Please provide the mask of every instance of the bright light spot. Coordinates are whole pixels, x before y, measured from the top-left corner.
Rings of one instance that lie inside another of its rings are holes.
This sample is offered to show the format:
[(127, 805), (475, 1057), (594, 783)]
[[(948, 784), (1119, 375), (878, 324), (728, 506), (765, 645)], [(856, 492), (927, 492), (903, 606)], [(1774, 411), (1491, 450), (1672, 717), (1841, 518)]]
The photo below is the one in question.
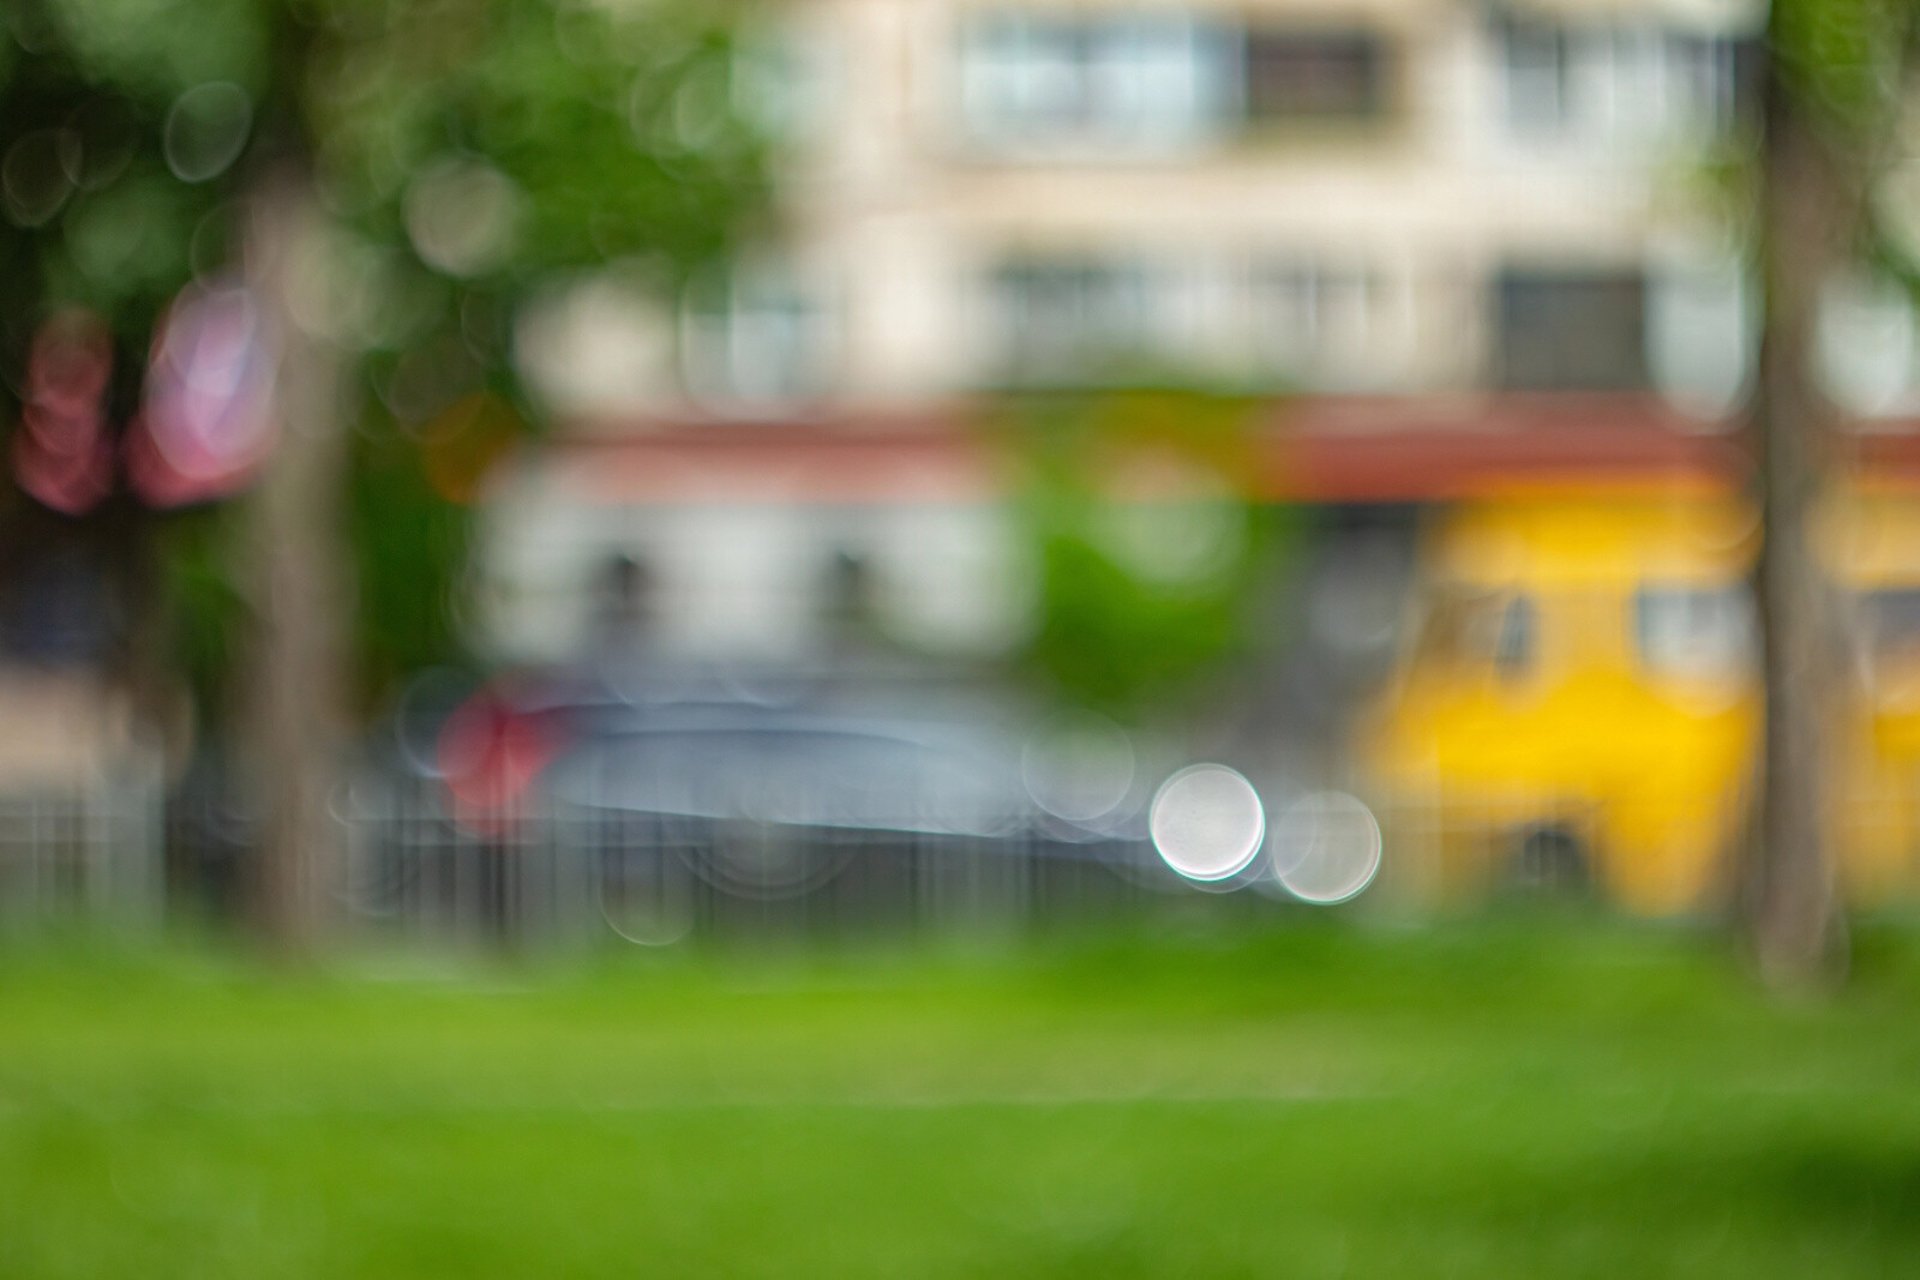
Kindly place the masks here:
[(611, 273), (550, 292), (525, 306), (516, 317), (513, 339), (514, 358), (523, 376), (549, 406), (564, 412), (618, 411), (641, 397), (671, 370), (675, 344), (672, 329), (643, 289)]
[(247, 288), (232, 281), (202, 281), (181, 292), (160, 323), (146, 378), (140, 427), (131, 437), (129, 467), (136, 490), (152, 506), (176, 506), (225, 495), (246, 482), (263, 462), (276, 441), (278, 424), (274, 409), (275, 350), (264, 315)]
[(1908, 298), (1900, 286), (1857, 270), (1837, 274), (1822, 286), (1816, 331), (1816, 365), (1824, 390), (1846, 409), (1864, 415), (1882, 415), (1896, 411), (1915, 376), (1916, 323)]
[(67, 311), (50, 318), (35, 335), (29, 354), (19, 431), (12, 438), (14, 473), (21, 487), (45, 505), (69, 515), (80, 515), (103, 499), (112, 485), (112, 462), (104, 400), (112, 368), (111, 338), (100, 317), (85, 311)]
[(1364, 891), (1377, 875), (1382, 859), (1382, 838), (1378, 824), (1367, 806), (1351, 795), (1328, 791), (1306, 794), (1287, 806), (1276, 820), (1272, 834), (1271, 855), (1275, 876), (1285, 889), (1300, 900), (1317, 905), (1332, 905), (1350, 900)]
[(184, 182), (201, 182), (213, 178), (228, 170), (244, 150), (252, 125), (252, 103), (244, 90), (229, 82), (211, 82), (192, 87), (177, 98), (170, 109), (164, 126), (163, 147), (168, 168)]
[(1260, 849), (1266, 832), (1264, 811), (1256, 790), (1241, 774), (1221, 764), (1198, 764), (1177, 772), (1163, 784), (1151, 804), (1150, 831), (1155, 849), (1171, 868), (1191, 881), (1212, 882), (1224, 881), (1247, 869)]
[(1065, 821), (1083, 823), (1099, 819), (1115, 811), (1131, 792), (1135, 775), (1135, 756), (1128, 736), (1117, 724), (1097, 715), (1085, 714), (1060, 718), (1025, 747), (1022, 760), (1022, 777), (1030, 797), (1046, 812)]
[(409, 236), (423, 262), (456, 277), (479, 274), (495, 266), (505, 257), (517, 228), (522, 202), (519, 188), (499, 170), (479, 161), (454, 159), (443, 163), (422, 174), (410, 187), (405, 198), (405, 220)]

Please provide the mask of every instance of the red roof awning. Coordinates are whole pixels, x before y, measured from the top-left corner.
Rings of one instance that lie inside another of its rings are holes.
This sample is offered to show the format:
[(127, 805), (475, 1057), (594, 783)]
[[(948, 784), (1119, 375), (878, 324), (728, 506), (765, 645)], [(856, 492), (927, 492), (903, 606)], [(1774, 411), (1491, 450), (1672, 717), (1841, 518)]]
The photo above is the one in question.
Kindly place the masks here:
[[(1747, 473), (1743, 449), (1725, 424), (1699, 422), (1646, 395), (1542, 395), (1438, 397), (1319, 397), (1274, 401), (1256, 430), (1250, 487), (1259, 497), (1280, 501), (1371, 503), (1446, 500), (1532, 483), (1590, 482), (1739, 484)], [(611, 504), (781, 502), (853, 505), (984, 499), (1006, 490), (1018, 466), (1018, 453), (981, 426), (986, 416), (957, 403), (910, 414), (870, 413), (768, 421), (600, 421), (544, 442), (538, 457), (543, 473), (583, 501)], [(1855, 437), (1855, 454), (1875, 467), (1920, 475), (1920, 435), (1903, 432)]]

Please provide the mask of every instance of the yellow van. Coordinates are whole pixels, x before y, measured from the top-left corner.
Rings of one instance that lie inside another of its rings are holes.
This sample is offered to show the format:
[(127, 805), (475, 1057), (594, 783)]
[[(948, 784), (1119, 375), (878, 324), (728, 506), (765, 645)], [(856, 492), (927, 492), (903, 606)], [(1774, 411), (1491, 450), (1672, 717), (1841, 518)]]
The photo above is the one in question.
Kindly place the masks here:
[[(1730, 886), (1729, 863), (1746, 814), (1760, 727), (1752, 609), (1745, 583), (1760, 536), (1751, 506), (1733, 495), (1701, 485), (1519, 488), (1461, 504), (1436, 517), (1425, 534), (1418, 615), (1394, 685), (1362, 726), (1362, 759), (1391, 823), (1401, 880), (1428, 894), (1481, 894), (1505, 885), (1574, 881), (1640, 914), (1668, 914), (1708, 907)], [(1817, 533), (1845, 608), (1856, 680), (1837, 706), (1834, 814), (1843, 882), (1855, 901), (1881, 899), (1920, 880), (1915, 853), (1920, 811), (1920, 489), (1852, 484), (1824, 509)]]
[(1920, 490), (1910, 481), (1882, 480), (1852, 485), (1826, 504), (1817, 530), (1824, 556), (1846, 588), (1847, 626), (1853, 675), (1853, 698), (1836, 712), (1845, 718), (1839, 745), (1843, 759), (1835, 790), (1844, 883), (1855, 901), (1878, 901), (1920, 885), (1920, 737)]
[(1364, 732), (1364, 761), (1392, 819), (1401, 870), (1441, 893), (1481, 892), (1512, 882), (1583, 881), (1632, 910), (1659, 914), (1695, 907), (1724, 882), (1721, 865), (1744, 805), (1758, 722), (1749, 602), (1743, 583), (1756, 543), (1756, 523), (1740, 500), (1689, 485), (1650, 491), (1586, 487), (1518, 490), (1462, 504), (1439, 516), (1425, 535), (1418, 616), (1396, 683)]

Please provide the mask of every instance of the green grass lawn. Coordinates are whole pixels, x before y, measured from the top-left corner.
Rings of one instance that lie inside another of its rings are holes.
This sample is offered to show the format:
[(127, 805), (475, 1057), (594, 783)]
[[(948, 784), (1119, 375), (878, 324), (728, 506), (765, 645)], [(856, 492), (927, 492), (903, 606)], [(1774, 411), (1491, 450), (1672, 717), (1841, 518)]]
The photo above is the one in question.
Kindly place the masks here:
[(564, 972), (346, 964), (323, 975), (276, 976), (204, 948), (103, 956), (20, 948), (0, 954), (0, 1277), (569, 1275), (1118, 1276), (1912, 1275), (1920, 1272), (1920, 935), (1889, 930), (1863, 939), (1855, 984), (1832, 1003), (1787, 1008), (1761, 1000), (1711, 939), (1672, 932), (1495, 924), (1420, 932), (1365, 931), (1318, 924), (1047, 942), (1000, 954), (878, 953), (811, 960), (621, 953)]

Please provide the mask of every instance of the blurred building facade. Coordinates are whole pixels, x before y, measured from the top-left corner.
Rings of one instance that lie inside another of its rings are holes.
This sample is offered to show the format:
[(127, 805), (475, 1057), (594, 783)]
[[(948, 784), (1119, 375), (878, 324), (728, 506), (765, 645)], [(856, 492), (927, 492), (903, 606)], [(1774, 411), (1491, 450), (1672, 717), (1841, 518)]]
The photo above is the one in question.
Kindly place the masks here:
[(911, 405), (988, 385), (1071, 380), (1140, 358), (1303, 391), (1431, 393), (1490, 387), (1531, 390), (1661, 389), (1706, 412), (1724, 408), (1742, 375), (1742, 282), (1706, 166), (1733, 146), (1757, 10), (1715, 0), (1583, 0), (1508, 9), (1448, 0), (1195, 0), (1179, 5), (1036, 0), (820, 0), (776, 7), (768, 29), (750, 40), (735, 94), (784, 140), (785, 242), (697, 290), (675, 334), (658, 333), (652, 362), (626, 349), (613, 360), (629, 379), (587, 375), (571, 392), (576, 407), (626, 409), (682, 391), (701, 412), (739, 416)]
[[(556, 291), (520, 325), (521, 360), (567, 427), (561, 442), (503, 478), (483, 540), (481, 630), (500, 657), (550, 658), (592, 647), (617, 565), (640, 566), (653, 646), (687, 654), (804, 654), (830, 644), (834, 565), (851, 563), (896, 630), (947, 647), (988, 653), (1019, 631), (1024, 596), (1017, 540), (994, 509), (1000, 481), (968, 444), (965, 422), (983, 389), (1076, 384), (1169, 371), (1269, 393), (1293, 435), (1318, 432), (1318, 461), (1294, 460), (1272, 496), (1341, 501), (1440, 499), (1463, 464), (1581, 466), (1610, 456), (1671, 461), (1721, 430), (1750, 373), (1755, 315), (1724, 183), (1752, 103), (1758, 8), (1739, 0), (1547, 0), (1501, 6), (1450, 0), (1106, 0), (813, 0), (772, 5), (747, 37), (728, 94), (779, 139), (780, 231), (696, 285), (675, 315), (646, 304), (620, 268)], [(1864, 287), (1836, 283), (1828, 364), (1840, 399), (1861, 414), (1904, 415), (1920, 389), (1910, 313)]]

